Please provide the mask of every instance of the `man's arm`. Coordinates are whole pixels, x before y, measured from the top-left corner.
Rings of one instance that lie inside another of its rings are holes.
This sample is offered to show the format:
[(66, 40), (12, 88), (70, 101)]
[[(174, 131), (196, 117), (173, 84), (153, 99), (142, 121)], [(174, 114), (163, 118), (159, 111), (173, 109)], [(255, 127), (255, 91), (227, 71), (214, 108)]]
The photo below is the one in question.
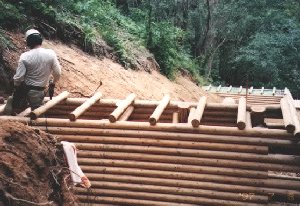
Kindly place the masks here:
[(17, 69), (16, 68), (16, 73), (13, 78), (14, 80), (14, 86), (18, 86), (23, 82), (25, 78), (26, 68), (23, 61), (21, 57), (20, 57)]
[(54, 54), (54, 58), (53, 65), (52, 70), (53, 68), (53, 83), (56, 83), (59, 79), (61, 75), (61, 67), (57, 57), (55, 53)]

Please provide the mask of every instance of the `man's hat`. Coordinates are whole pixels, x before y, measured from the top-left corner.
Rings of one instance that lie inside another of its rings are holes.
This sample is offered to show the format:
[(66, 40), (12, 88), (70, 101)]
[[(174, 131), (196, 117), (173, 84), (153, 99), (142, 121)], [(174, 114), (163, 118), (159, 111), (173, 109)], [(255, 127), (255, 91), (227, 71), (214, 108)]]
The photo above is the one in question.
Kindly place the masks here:
[(28, 36), (32, 35), (33, 34), (39, 34), (40, 36), (40, 32), (39, 31), (34, 29), (31, 29), (27, 31), (26, 30), (25, 37), (27, 40)]

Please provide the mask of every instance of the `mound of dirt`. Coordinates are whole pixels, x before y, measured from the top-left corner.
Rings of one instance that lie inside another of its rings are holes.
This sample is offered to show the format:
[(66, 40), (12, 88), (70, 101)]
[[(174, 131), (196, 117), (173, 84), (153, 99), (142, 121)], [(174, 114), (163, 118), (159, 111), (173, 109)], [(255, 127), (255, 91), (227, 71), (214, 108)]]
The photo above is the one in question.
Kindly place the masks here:
[(63, 152), (61, 148), (57, 143), (54, 137), (39, 130), (35, 130), (20, 123), (12, 122), (6, 122), (0, 121), (0, 206), (10, 206), (45, 205), (54, 205), (58, 206), (67, 205), (76, 205), (75, 197), (69, 190), (66, 181), (69, 174), (65, 168), (66, 166), (63, 157)]

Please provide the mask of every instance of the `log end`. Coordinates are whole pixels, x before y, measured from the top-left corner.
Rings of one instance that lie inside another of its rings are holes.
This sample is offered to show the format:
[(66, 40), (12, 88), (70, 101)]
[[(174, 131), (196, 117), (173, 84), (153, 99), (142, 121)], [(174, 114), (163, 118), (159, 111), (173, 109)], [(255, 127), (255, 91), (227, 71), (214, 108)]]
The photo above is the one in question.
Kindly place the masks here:
[(29, 115), (30, 119), (35, 120), (39, 117), (33, 112), (32, 111)]
[(75, 121), (76, 119), (75, 115), (71, 113), (72, 114), (68, 114), (68, 117), (70, 121)]
[(291, 124), (289, 124), (284, 128), (286, 129), (288, 133), (293, 133), (295, 130), (295, 125)]
[(111, 115), (109, 115), (109, 120), (111, 123), (115, 123), (117, 120), (117, 118), (115, 116)]
[(150, 125), (156, 125), (157, 121), (156, 118), (152, 117), (150, 117), (149, 120)]
[(191, 122), (193, 127), (195, 128), (199, 127), (200, 123), (200, 121), (196, 119), (193, 119)]
[(246, 123), (241, 121), (239, 122), (237, 122), (237, 126), (240, 130), (244, 130), (246, 127)]

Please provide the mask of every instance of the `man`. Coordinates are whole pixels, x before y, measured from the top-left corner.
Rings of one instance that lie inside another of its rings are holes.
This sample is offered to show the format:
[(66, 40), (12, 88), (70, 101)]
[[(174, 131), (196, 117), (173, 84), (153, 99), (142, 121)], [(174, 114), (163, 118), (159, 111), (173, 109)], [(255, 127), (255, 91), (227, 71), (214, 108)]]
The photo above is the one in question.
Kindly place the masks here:
[(14, 80), (15, 91), (13, 95), (12, 106), (14, 111), (25, 109), (27, 107), (28, 103), (32, 110), (38, 108), (42, 103), (45, 95), (44, 91), (48, 84), (51, 75), (52, 73), (53, 79), (53, 85), (59, 80), (61, 73), (61, 68), (55, 52), (50, 49), (41, 48), (43, 39), (40, 32), (34, 29), (30, 29), (25, 34), (27, 46), (31, 49), (28, 51), (23, 53), (20, 57), (17, 70), (13, 78)]

